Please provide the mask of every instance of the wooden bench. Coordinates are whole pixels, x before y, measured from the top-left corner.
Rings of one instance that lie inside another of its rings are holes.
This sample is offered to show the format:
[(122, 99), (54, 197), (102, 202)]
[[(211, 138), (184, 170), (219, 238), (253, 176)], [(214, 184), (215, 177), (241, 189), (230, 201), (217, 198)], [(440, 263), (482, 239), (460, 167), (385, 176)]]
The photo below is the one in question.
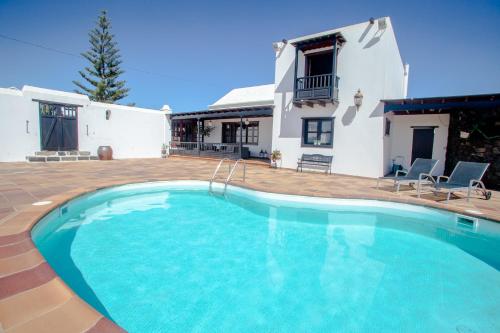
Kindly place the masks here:
[(303, 154), (301, 158), (298, 160), (297, 165), (297, 172), (298, 172), (300, 168), (301, 173), (304, 166), (312, 166), (324, 168), (326, 173), (332, 174), (331, 173), (331, 168), (333, 156), (329, 156), (318, 154)]

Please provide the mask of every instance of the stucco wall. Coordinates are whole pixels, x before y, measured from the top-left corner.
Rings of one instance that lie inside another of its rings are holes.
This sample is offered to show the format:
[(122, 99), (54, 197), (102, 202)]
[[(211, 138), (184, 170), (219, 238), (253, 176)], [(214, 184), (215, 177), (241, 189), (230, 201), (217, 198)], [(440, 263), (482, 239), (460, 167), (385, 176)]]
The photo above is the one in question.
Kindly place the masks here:
[[(25, 161), (26, 157), (41, 149), (40, 139), (39, 100), (49, 102), (78, 105), (78, 142), (79, 150), (86, 150), (95, 155), (99, 145), (112, 145), (114, 152), (114, 158), (160, 157), (162, 143), (170, 141), (170, 126), (163, 111), (92, 102), (85, 96), (76, 94), (33, 87), (25, 86), (22, 91), (10, 89), (0, 89), (0, 158), (0, 162)], [(106, 121), (105, 113), (107, 109), (111, 110), (111, 119)], [(30, 122), (27, 128), (26, 121)]]
[(434, 131), (433, 155), (432, 158), (439, 159), (439, 163), (434, 171), (434, 175), (442, 175), (444, 171), (446, 156), (446, 151), (449, 123), (450, 119), (449, 114), (443, 114), (439, 115), (400, 115), (392, 116), (392, 120), (390, 140), (390, 154), (389, 161), (398, 156), (403, 156), (403, 168), (409, 168), (411, 161), (413, 138), (413, 131), (412, 126), (437, 126)]
[[(88, 106), (79, 111), (78, 132), (79, 130), (79, 144), (80, 150), (87, 150), (95, 153), (100, 145), (109, 145), (113, 148), (114, 158), (136, 158), (161, 157), (161, 146), (166, 134), (170, 139), (170, 133), (169, 128), (165, 128), (166, 116), (159, 111), (134, 108), (91, 102)], [(106, 110), (111, 110), (111, 115), (108, 121), (105, 116)]]
[[(259, 132), (258, 145), (243, 145), (249, 148), (252, 157), (259, 157), (260, 150), (267, 151), (270, 155), (272, 146), (272, 117), (260, 117), (258, 118), (247, 118), (251, 122), (255, 121), (259, 122)], [(238, 119), (224, 119), (220, 120), (212, 120), (212, 125), (213, 129), (209, 137), (205, 137), (205, 142), (210, 143), (218, 143), (222, 142), (222, 123), (229, 122), (235, 122), (239, 123), (241, 121)], [(204, 126), (208, 126), (208, 121), (206, 121)]]
[[(390, 20), (386, 18), (387, 26), (384, 30), (379, 30), (377, 22), (372, 25), (367, 22), (339, 29), (347, 41), (339, 52), (338, 62), (339, 90), (339, 104), (312, 107), (304, 106), (300, 108), (292, 103), (293, 91), (295, 47), (288, 42), (276, 55), (275, 79), (275, 104), (273, 120), (273, 149), (279, 149), (283, 156), (282, 166), (288, 168), (295, 168), (297, 159), (303, 153), (317, 153), (334, 156), (333, 165), (333, 172), (337, 173), (373, 177), (384, 175), (384, 138), (383, 127), (384, 121), (382, 99), (404, 97), (404, 69)], [(301, 148), (302, 124), (302, 117), (335, 117), (333, 148)], [(364, 95), (363, 104), (358, 111), (354, 105), (353, 96), (359, 88)], [(299, 51), (299, 77), (303, 67), (304, 57)]]
[(4, 162), (23, 161), (28, 154), (40, 149), (38, 106), (30, 100), (24, 97), (21, 91), (6, 89), (0, 89), (0, 162)]

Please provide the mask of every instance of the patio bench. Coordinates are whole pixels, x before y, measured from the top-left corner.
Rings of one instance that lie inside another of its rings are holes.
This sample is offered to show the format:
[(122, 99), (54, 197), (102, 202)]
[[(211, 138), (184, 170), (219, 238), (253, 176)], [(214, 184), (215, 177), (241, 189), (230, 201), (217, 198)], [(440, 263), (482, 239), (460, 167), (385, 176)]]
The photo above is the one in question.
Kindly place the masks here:
[(303, 168), (305, 165), (307, 169), (308, 165), (309, 166), (324, 168), (326, 173), (331, 174), (331, 168), (333, 156), (329, 156), (320, 154), (303, 154), (301, 158), (298, 159), (297, 166), (297, 173), (300, 169), (301, 173)]

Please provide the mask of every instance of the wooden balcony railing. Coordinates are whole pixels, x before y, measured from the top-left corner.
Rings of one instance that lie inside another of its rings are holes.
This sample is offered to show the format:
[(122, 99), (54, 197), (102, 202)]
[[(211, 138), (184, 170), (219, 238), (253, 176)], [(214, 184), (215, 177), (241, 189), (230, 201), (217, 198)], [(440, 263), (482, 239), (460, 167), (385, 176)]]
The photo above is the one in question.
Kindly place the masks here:
[(171, 142), (169, 153), (172, 155), (182, 155), (211, 157), (230, 158), (240, 158), (240, 143), (224, 143), (182, 142), (177, 142), (173, 141), (175, 142)]
[(324, 100), (336, 100), (338, 97), (338, 89), (339, 77), (336, 75), (334, 80), (332, 74), (324, 74), (322, 75), (308, 76), (297, 78), (296, 80), (294, 96), (294, 100), (298, 101), (303, 100), (315, 100), (319, 99)]

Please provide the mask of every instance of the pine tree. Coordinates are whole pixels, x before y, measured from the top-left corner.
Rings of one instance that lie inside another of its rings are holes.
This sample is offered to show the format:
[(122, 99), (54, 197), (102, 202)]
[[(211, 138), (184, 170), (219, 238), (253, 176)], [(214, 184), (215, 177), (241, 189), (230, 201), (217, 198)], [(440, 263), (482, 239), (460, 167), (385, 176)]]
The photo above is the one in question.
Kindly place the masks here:
[(112, 103), (121, 99), (127, 96), (130, 89), (125, 88), (125, 81), (118, 80), (119, 76), (125, 72), (120, 69), (121, 62), (117, 43), (113, 41), (114, 35), (110, 33), (111, 24), (107, 17), (107, 13), (104, 9), (98, 19), (97, 27), (89, 32), (89, 39), (91, 46), (90, 50), (81, 54), (85, 58), (90, 62), (90, 66), (85, 67), (84, 71), (79, 71), (80, 76), (91, 85), (88, 87), (77, 81), (72, 82), (79, 88), (74, 91), (78, 93), (88, 95), (91, 100), (102, 102)]

